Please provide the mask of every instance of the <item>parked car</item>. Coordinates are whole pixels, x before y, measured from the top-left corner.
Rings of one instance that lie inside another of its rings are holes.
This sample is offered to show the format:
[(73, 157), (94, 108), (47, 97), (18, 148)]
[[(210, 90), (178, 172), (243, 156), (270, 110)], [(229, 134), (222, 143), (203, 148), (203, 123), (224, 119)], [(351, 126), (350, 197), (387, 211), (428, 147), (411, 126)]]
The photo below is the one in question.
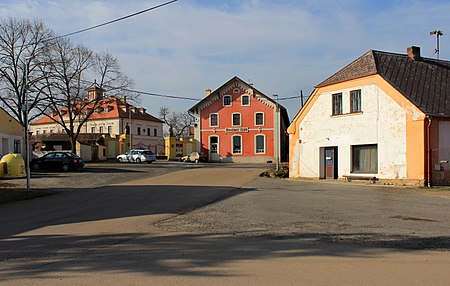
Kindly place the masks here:
[(189, 154), (180, 158), (181, 161), (186, 162), (196, 162), (194, 163), (203, 162), (207, 162), (207, 158), (205, 154), (203, 153), (195, 152), (193, 152)]
[(139, 163), (144, 162), (151, 163), (155, 161), (156, 161), (156, 157), (154, 153), (152, 151), (148, 150), (130, 150), (123, 154), (117, 156), (117, 161), (121, 163), (124, 162), (132, 162)]
[(39, 170), (43, 169), (50, 170), (61, 170), (65, 172), (72, 170), (76, 170), (84, 168), (84, 163), (82, 158), (75, 154), (71, 152), (57, 151), (59, 152), (51, 152), (46, 154), (41, 157), (35, 158), (30, 161), (30, 165), (33, 170)]

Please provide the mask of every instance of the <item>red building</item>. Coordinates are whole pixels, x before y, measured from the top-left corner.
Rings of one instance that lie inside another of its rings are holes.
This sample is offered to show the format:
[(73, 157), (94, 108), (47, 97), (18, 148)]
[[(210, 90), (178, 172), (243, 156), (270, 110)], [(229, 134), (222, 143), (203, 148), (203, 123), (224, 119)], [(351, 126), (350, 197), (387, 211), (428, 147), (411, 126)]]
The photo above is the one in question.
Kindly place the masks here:
[(199, 151), (207, 154), (209, 161), (218, 162), (259, 163), (275, 162), (278, 154), (281, 161), (286, 160), (288, 152), (288, 138), (285, 131), (289, 124), (287, 112), (283, 106), (278, 105), (278, 113), (276, 102), (236, 76), (214, 91), (206, 90), (206, 97), (188, 111), (196, 118), (194, 137), (201, 144), (197, 144)]

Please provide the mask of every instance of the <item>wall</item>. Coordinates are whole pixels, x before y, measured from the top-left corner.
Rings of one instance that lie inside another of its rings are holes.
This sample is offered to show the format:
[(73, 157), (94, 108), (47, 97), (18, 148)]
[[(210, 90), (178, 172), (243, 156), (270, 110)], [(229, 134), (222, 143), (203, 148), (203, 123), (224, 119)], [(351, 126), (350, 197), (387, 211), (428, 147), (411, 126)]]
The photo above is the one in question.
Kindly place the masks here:
[[(200, 110), (199, 125), (201, 135), (201, 151), (211, 157), (209, 153), (209, 137), (214, 136), (219, 136), (219, 149), (220, 161), (225, 162), (245, 162), (260, 163), (274, 160), (274, 104), (270, 102), (263, 96), (259, 94), (253, 94), (254, 90), (234, 82), (222, 88), (221, 92), (221, 97), (213, 100), (217, 95), (216, 93), (209, 95), (213, 99)], [(232, 136), (237, 135), (242, 136), (242, 150), (241, 154), (233, 154), (232, 149)], [(255, 153), (255, 135), (265, 135), (265, 153)], [(264, 125), (260, 126), (255, 126), (255, 112), (264, 112)], [(232, 119), (233, 113), (241, 113), (241, 126), (232, 126)], [(219, 118), (219, 126), (210, 126), (210, 113), (217, 113)], [(249, 95), (250, 101), (250, 106), (241, 106), (241, 95)], [(223, 96), (230, 95), (232, 98), (232, 106), (223, 106)]]
[[(312, 97), (302, 111), (298, 114), (289, 128), (290, 138), (290, 177), (311, 177), (316, 178), (323, 177), (320, 168), (320, 147), (338, 146), (338, 173), (340, 177), (351, 174), (351, 145), (366, 144), (378, 144), (378, 172), (377, 177), (391, 179), (423, 179), (424, 169), (423, 115), (400, 95), (394, 89), (378, 76), (373, 76), (351, 81), (315, 90)], [(344, 114), (349, 112), (349, 90), (362, 89), (362, 113), (331, 116), (332, 110), (332, 103), (331, 94), (338, 92), (343, 92)]]

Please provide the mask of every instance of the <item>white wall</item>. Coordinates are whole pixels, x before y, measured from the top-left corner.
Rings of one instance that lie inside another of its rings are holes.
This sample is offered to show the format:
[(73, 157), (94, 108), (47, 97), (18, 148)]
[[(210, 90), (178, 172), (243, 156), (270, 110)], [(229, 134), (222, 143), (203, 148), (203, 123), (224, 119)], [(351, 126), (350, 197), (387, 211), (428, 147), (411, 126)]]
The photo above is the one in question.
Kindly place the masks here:
[[(337, 90), (321, 94), (301, 123), (298, 130), (301, 142), (296, 141), (291, 171), (291, 177), (320, 177), (320, 163), (323, 159), (319, 151), (321, 147), (338, 146), (338, 176), (351, 175), (351, 145), (378, 144), (378, 174), (370, 174), (382, 178), (406, 178), (406, 112), (379, 88), (374, 84), (365, 86), (356, 86), (350, 89)], [(362, 113), (350, 114), (350, 90), (361, 89)], [(343, 111), (344, 115), (332, 116), (332, 94), (342, 92), (343, 100)]]

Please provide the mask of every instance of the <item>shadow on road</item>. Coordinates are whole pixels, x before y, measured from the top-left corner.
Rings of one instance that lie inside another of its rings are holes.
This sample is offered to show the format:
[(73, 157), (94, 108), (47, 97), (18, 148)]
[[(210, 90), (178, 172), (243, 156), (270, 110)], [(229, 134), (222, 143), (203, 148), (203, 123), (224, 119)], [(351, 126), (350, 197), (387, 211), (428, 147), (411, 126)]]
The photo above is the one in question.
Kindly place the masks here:
[[(31, 278), (46, 277), (52, 273), (58, 272), (65, 276), (72, 272), (83, 273), (108, 272), (133, 273), (143, 273), (156, 275), (221, 277), (232, 275), (221, 270), (224, 265), (232, 262), (275, 258), (308, 257), (315, 256), (365, 258), (371, 258), (377, 256), (371, 252), (372, 246), (363, 246), (355, 247), (353, 240), (341, 240), (337, 243), (322, 243), (330, 240), (334, 240), (343, 234), (299, 234), (287, 237), (283, 236), (243, 236), (208, 234), (175, 234), (167, 236), (149, 235), (138, 233), (85, 236), (52, 235), (30, 236), (16, 236), (12, 239), (1, 241), (1, 249), (2, 263), (12, 262), (0, 272), (0, 281), (18, 278)], [(400, 238), (390, 237), (378, 238), (374, 237), (370, 241), (385, 248), (403, 249), (404, 245), (414, 245), (413, 249), (422, 249), (423, 238), (405, 237)], [(450, 249), (449, 237), (427, 238), (427, 250), (433, 245), (438, 248)], [(365, 236), (369, 234), (359, 234)]]

